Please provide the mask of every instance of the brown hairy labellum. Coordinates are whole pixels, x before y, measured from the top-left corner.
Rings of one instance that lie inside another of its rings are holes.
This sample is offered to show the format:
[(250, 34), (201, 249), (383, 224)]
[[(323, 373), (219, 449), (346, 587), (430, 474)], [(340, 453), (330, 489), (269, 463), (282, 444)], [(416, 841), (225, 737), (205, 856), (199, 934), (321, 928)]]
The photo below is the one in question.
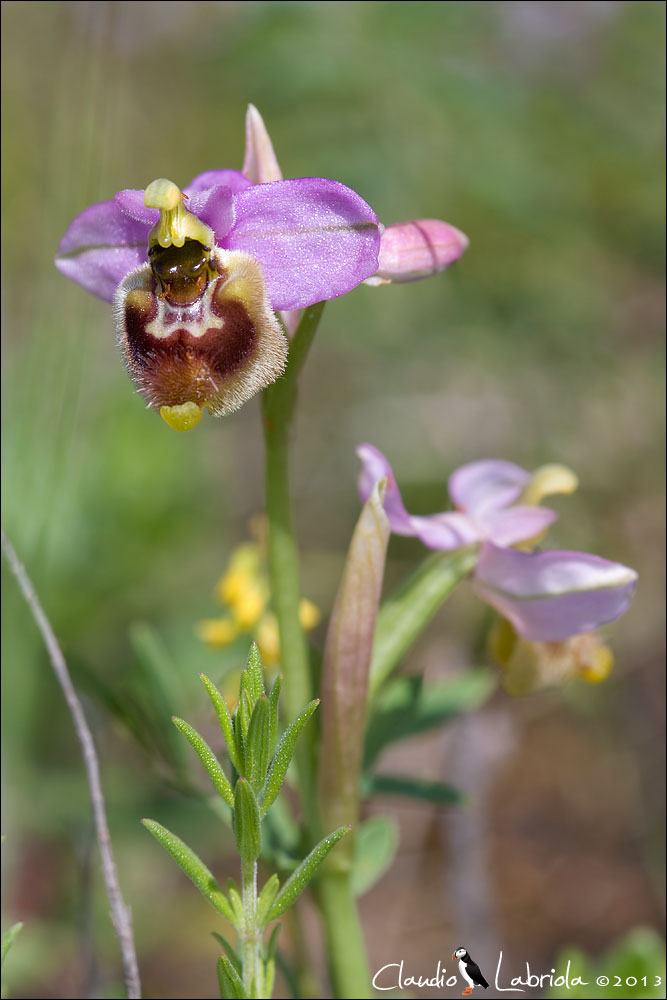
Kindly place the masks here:
[(188, 407), (199, 416), (204, 405), (216, 417), (233, 411), (284, 372), (288, 343), (267, 299), (264, 278), (259, 264), (247, 253), (208, 248), (189, 238), (182, 247), (152, 246), (148, 262), (127, 274), (115, 292), (114, 314), (117, 337), (129, 375), (149, 407), (159, 408), (166, 421), (179, 429), (188, 429), (198, 418), (181, 427), (170, 419), (174, 413), (182, 414)]

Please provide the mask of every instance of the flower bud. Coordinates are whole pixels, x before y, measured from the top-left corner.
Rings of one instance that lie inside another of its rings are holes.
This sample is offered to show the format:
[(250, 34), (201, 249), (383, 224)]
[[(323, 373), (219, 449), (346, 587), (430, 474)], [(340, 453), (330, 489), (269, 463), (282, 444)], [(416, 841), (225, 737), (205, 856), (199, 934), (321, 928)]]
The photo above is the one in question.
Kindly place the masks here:
[(434, 275), (444, 270), (461, 257), (469, 245), (469, 239), (456, 228), (441, 220), (425, 219), (389, 225), (384, 229), (381, 238), (377, 272), (365, 282), (372, 285), (414, 281)]

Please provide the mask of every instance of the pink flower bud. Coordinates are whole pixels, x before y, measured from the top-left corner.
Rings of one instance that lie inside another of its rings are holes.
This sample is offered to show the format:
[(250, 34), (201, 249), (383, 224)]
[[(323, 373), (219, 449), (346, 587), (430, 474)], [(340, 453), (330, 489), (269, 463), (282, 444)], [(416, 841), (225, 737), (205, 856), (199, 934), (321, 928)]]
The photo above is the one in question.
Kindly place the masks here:
[(432, 219), (426, 219), (388, 225), (384, 230), (381, 239), (378, 272), (368, 280), (366, 284), (377, 285), (399, 282), (408, 282), (432, 276), (446, 269), (462, 255), (469, 245), (468, 238), (456, 228), (443, 221)]

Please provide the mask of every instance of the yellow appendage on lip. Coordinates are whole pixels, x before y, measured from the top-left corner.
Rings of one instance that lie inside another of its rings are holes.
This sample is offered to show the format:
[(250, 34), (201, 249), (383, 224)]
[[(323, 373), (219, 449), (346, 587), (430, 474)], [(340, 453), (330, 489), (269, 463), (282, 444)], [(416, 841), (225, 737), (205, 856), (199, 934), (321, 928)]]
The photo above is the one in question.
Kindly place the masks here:
[(182, 404), (171, 406), (164, 406), (160, 407), (160, 415), (167, 424), (173, 429), (179, 431), (187, 431), (196, 425), (202, 417), (203, 409), (193, 402), (187, 402)]
[(144, 193), (144, 203), (146, 207), (158, 209), (161, 217), (149, 234), (149, 247), (158, 244), (164, 248), (171, 246), (182, 247), (187, 239), (195, 240), (207, 247), (212, 247), (215, 241), (213, 231), (199, 219), (185, 208), (183, 201), (183, 194), (176, 184), (166, 178), (159, 178), (148, 185)]

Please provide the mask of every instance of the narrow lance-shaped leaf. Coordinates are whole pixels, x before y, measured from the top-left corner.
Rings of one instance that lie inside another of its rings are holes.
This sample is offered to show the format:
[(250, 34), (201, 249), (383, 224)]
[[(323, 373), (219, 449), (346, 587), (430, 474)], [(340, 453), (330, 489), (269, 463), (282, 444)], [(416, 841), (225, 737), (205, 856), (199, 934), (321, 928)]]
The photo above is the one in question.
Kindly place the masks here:
[(246, 1000), (247, 996), (242, 980), (230, 959), (225, 955), (221, 955), (218, 960), (217, 967), (217, 971), (220, 993), (222, 1000)]
[[(272, 996), (275, 979), (277, 940), (280, 924), (276, 924), (271, 933), (266, 950), (265, 979), (265, 997), (269, 998)], [(291, 995), (298, 996), (298, 991), (294, 991)]]
[(264, 996), (268, 998), (272, 997), (275, 980), (275, 959), (273, 957), (267, 960), (265, 970), (265, 991)]
[(350, 885), (354, 896), (361, 896), (366, 892), (381, 878), (391, 865), (397, 850), (399, 838), (396, 820), (387, 816), (373, 816), (359, 824), (355, 832), (353, 863), (350, 875)]
[(230, 758), (237, 772), (241, 774), (240, 761), (237, 752), (234, 731), (234, 727), (228, 706), (222, 694), (208, 677), (203, 672), (200, 676), (214, 707), (225, 741)]
[(267, 881), (260, 892), (257, 902), (256, 911), (257, 924), (261, 927), (266, 923), (266, 916), (276, 897), (279, 887), (279, 880), (277, 874), (274, 873)]
[(246, 762), (246, 776), (255, 794), (259, 793), (266, 779), (270, 755), (269, 742), (269, 732), (270, 726), (268, 698), (263, 694), (256, 702), (250, 722), (247, 735), (245, 752)]
[(0, 967), (4, 962), (5, 958), (22, 928), (24, 923), (18, 922), (13, 925), (2, 935), (0, 955)]
[[(178, 692), (174, 691), (174, 679), (178, 674), (173, 665), (158, 633), (145, 622), (135, 622), (130, 626), (128, 637), (140, 663), (140, 690), (142, 678), (147, 687), (153, 718), (163, 720), (172, 715), (175, 706), (178, 702)], [(171, 729), (165, 727), (165, 734), (176, 768), (184, 769), (185, 765), (182, 743)]]
[(369, 684), (369, 697), (373, 698), (381, 685), (395, 668), (446, 599), (460, 582), (474, 569), (478, 556), (477, 549), (465, 548), (452, 552), (438, 552), (428, 557), (383, 603), (378, 615), (374, 641)]
[(364, 767), (368, 768), (387, 745), (445, 723), (449, 720), (479, 707), (495, 689), (497, 682), (495, 671), (479, 669), (466, 671), (438, 683), (425, 685), (420, 675), (394, 677), (385, 685), (372, 706), (366, 730)]
[(288, 907), (292, 905), (310, 881), (321, 864), (332, 849), (344, 835), (350, 831), (350, 826), (343, 826), (324, 838), (299, 865), (285, 883), (278, 894), (267, 916), (267, 923), (272, 921), (281, 915)]
[(269, 697), (269, 739), (270, 753), (273, 753), (278, 726), (279, 710), (279, 698), (282, 685), (283, 675), (279, 674), (275, 681)]
[(256, 701), (265, 693), (263, 671), (259, 650), (257, 645), (254, 641), (251, 646), (247, 660), (246, 667), (243, 672), (241, 681), (241, 685), (248, 690), (253, 708)]
[(272, 959), (277, 953), (277, 939), (280, 926), (279, 924), (272, 929), (266, 949), (266, 954), (268, 959)]
[(186, 737), (205, 767), (216, 789), (225, 802), (233, 808), (234, 804), (234, 791), (216, 756), (206, 741), (187, 723), (183, 720), (174, 716), (172, 720), (177, 729)]
[(242, 899), (238, 887), (233, 879), (229, 878), (227, 882), (227, 893), (235, 918), (236, 926), (241, 926), (244, 919), (244, 913)]
[(359, 807), (359, 783), (362, 763), (368, 681), (376, 618), (381, 594), (386, 552), (390, 531), (389, 521), (383, 507), (386, 479), (376, 483), (363, 509), (353, 534), (329, 626), (324, 652), (322, 674), (322, 738), (318, 779), (320, 811), (325, 827), (356, 823)]
[(212, 936), (216, 939), (223, 949), (239, 974), (241, 973), (242, 969), (241, 960), (232, 946), (222, 935), (217, 932), (212, 932)]
[(464, 795), (455, 787), (444, 783), (413, 777), (386, 775), (373, 775), (370, 781), (371, 792), (381, 794), (394, 794), (418, 799), (434, 803), (448, 805), (461, 804), (464, 800)]
[(184, 872), (215, 909), (231, 923), (235, 923), (235, 917), (231, 906), (211, 872), (201, 860), (182, 840), (155, 821), (143, 818), (142, 823), (171, 855)]
[(244, 777), (247, 776), (248, 764), (246, 757), (246, 739), (252, 711), (251, 697), (247, 688), (241, 688), (239, 700), (236, 710), (235, 721), (235, 733), (237, 754), (241, 764), (241, 773)]
[(284, 780), (292, 758), (297, 738), (319, 704), (319, 699), (315, 699), (307, 705), (285, 731), (271, 763), (263, 792), (260, 797), (262, 813), (264, 815), (276, 798)]
[(234, 821), (234, 828), (238, 849), (243, 861), (255, 861), (259, 855), (261, 848), (261, 836), (259, 811), (257, 801), (250, 785), (244, 778), (240, 778), (237, 782), (235, 790)]

